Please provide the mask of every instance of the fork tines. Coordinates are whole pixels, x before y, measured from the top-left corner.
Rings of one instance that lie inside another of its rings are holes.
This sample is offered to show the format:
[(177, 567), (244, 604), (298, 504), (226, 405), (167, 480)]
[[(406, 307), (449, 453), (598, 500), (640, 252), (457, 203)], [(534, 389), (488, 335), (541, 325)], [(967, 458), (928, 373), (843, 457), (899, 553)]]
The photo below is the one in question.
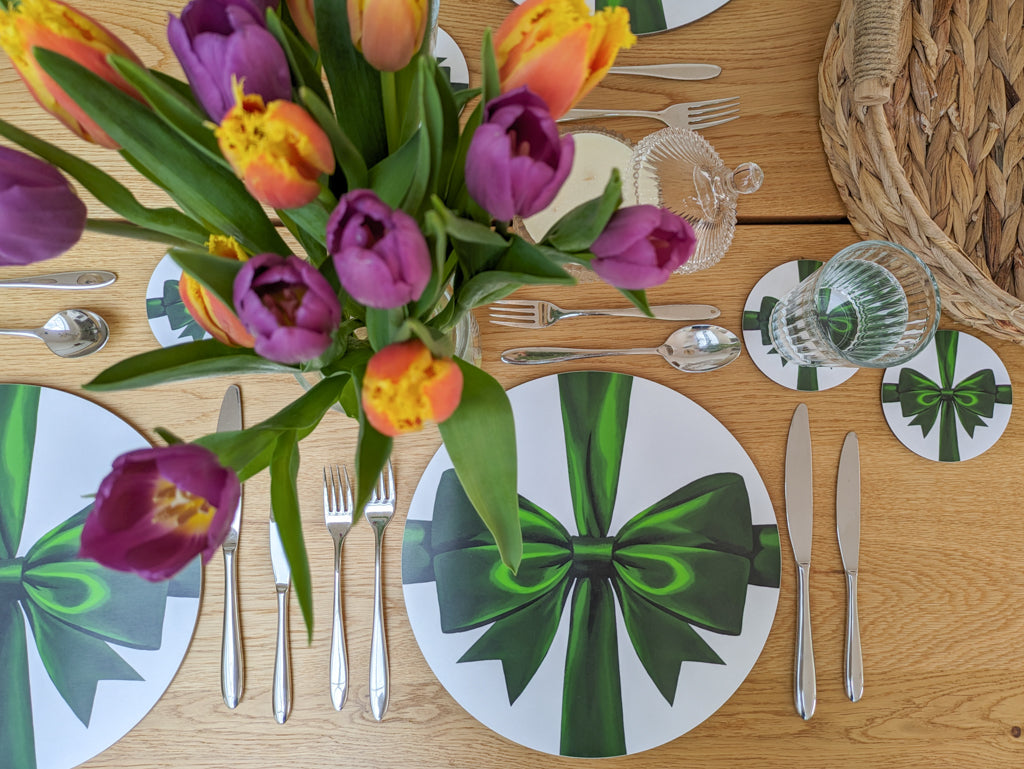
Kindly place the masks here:
[(715, 126), (736, 119), (739, 115), (739, 97), (726, 97), (695, 104), (688, 109), (687, 114), (690, 128), (694, 130)]
[(539, 327), (543, 325), (540, 321), (540, 303), (534, 300), (519, 300), (508, 299), (493, 302), (491, 306), (493, 310), (488, 314), (492, 324), (528, 328)]
[(337, 516), (345, 514), (351, 516), (354, 509), (353, 493), (346, 468), (335, 465), (329, 468), (325, 466), (323, 471), (324, 477), (323, 495), (325, 516)]

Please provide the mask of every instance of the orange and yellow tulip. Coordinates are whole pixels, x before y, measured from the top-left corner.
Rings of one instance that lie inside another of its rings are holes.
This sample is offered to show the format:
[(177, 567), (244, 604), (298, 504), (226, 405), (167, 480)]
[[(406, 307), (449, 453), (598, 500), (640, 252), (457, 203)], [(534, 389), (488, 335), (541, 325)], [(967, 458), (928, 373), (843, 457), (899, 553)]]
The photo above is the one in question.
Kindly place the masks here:
[(405, 67), (420, 48), (423, 40), (428, 14), (428, 0), (349, 0), (347, 5), (352, 41), (371, 65), (381, 71), (397, 71)]
[(508, 16), (498, 30), (494, 39), (495, 52), (503, 94), (525, 85), (545, 101), (553, 117), (558, 118), (567, 111), (602, 79), (612, 65), (619, 50), (631, 47), (636, 40), (629, 27), (629, 13), (624, 7), (607, 7), (592, 16), (583, 0), (527, 0)]
[[(246, 329), (233, 310), (212, 294), (188, 273), (183, 273), (179, 282), (179, 291), (183, 303), (195, 321), (218, 341), (233, 346), (253, 348), (255, 341), (254, 336)], [(214, 235), (206, 244), (211, 254), (244, 262), (250, 257), (233, 237)]]
[(454, 412), (461, 398), (464, 375), (452, 359), (435, 357), (419, 338), (385, 346), (373, 356), (368, 364), (362, 387), (362, 407), (368, 421), (380, 433), (390, 436), (421, 430), (426, 422), (442, 423)]
[(305, 40), (315, 49), (319, 50), (315, 21), (314, 0), (287, 0), (287, 7), (296, 27)]
[(335, 161), (328, 137), (312, 117), (301, 107), (293, 102), (278, 100), (265, 104), (263, 98), (256, 94), (244, 94), (239, 83), (235, 83), (236, 103), (227, 113), (215, 132), (221, 151), (253, 197), (271, 207), (284, 209), (300, 207), (314, 201), (321, 191), (320, 175), (334, 172)]
[(136, 98), (142, 98), (106, 61), (107, 54), (115, 54), (130, 59), (141, 66), (141, 61), (124, 43), (96, 21), (58, 0), (22, 0), (5, 8), (0, 7), (0, 45), (8, 55), (32, 94), (41, 105), (82, 138), (109, 148), (117, 148), (117, 144), (101, 129), (41, 67), (32, 52), (35, 47), (51, 50), (71, 59), (101, 78)]

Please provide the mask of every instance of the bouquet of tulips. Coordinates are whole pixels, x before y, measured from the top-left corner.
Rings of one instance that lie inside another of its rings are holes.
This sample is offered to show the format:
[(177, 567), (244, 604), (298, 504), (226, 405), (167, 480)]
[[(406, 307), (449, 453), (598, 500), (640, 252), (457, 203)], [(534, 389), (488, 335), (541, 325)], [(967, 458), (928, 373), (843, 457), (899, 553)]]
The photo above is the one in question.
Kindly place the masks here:
[[(155, 580), (168, 578), (199, 553), (208, 559), (226, 536), (243, 480), (269, 467), (272, 501), (307, 626), (311, 626), (311, 591), (296, 494), (297, 445), (336, 403), (358, 422), (356, 508), (361, 510), (397, 436), (435, 421), (466, 494), (494, 536), (504, 564), (515, 571), (522, 555), (512, 414), (505, 392), (492, 376), (451, 354), (451, 329), (476, 306), (502, 298), (524, 284), (572, 284), (566, 264), (586, 265), (646, 310), (644, 289), (664, 281), (692, 253), (696, 238), (686, 221), (655, 206), (621, 207), (620, 179), (613, 173), (601, 195), (565, 215), (538, 245), (513, 234), (511, 222), (547, 208), (572, 169), (573, 138), (560, 136), (554, 121), (603, 77), (621, 47), (633, 44), (626, 9), (611, 5), (592, 15), (581, 0), (527, 0), (482, 42), (482, 86), (454, 91), (429, 50), (435, 0), (193, 0), (168, 24), (167, 35), (188, 82), (148, 69), (121, 41), (85, 14), (57, 0), (0, 0), (0, 42), (35, 99), (79, 136), (117, 152), (147, 180), (166, 191), (177, 207), (145, 208), (123, 185), (92, 165), (1, 120), (0, 135), (32, 154), (0, 146), (0, 264), (22, 264), (55, 256), (73, 245), (86, 227), (124, 236), (165, 242), (184, 273), (180, 287), (185, 306), (213, 339), (148, 352), (113, 365), (85, 387), (99, 391), (244, 372), (319, 373), (318, 382), (271, 418), (242, 432), (210, 434), (190, 444), (158, 429), (168, 445), (121, 455), (102, 483), (82, 534), (82, 555)], [(85, 208), (58, 169), (75, 179), (119, 219), (87, 221)], [(281, 236), (285, 228), (301, 247), (297, 255)]]

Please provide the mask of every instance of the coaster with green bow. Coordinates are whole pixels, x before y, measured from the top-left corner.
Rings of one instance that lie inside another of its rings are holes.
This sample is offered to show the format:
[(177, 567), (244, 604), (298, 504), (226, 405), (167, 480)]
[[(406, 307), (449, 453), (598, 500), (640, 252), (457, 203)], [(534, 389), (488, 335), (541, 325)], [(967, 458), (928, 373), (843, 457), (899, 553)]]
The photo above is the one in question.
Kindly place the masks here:
[(114, 415), (85, 400), (58, 391), (33, 386), (0, 384), (0, 545), (0, 690), (0, 765), (26, 769), (66, 769), (86, 761), (119, 739), (145, 715), (168, 685), (184, 655), (196, 621), (201, 578), (199, 561), (169, 582), (156, 583), (111, 570), (78, 556), (80, 533), (94, 493), (116, 455), (145, 444), (143, 438)]
[(716, 420), (686, 398), (660, 385), (619, 374), (580, 372), (541, 379), (511, 390), (520, 456), (520, 511), (525, 555), (516, 575), (502, 566), (492, 537), (478, 519), (442, 449), (423, 476), (410, 509), (402, 551), (406, 604), (417, 640), (442, 684), (478, 719), (507, 737), (540, 750), (579, 757), (604, 757), (636, 752), (677, 737), (718, 709), (745, 677), (765, 641), (777, 601), (780, 569), (778, 530), (764, 486), (743, 450)]
[(1012, 405), (1012, 388), (1007, 370), (993, 349), (981, 340), (964, 332), (942, 329), (937, 331), (932, 342), (910, 361), (902, 366), (885, 369), (881, 391), (881, 399), (886, 420), (898, 439), (914, 452), (926, 458), (943, 462), (956, 462), (974, 458), (990, 448), (1002, 434), (1009, 421)]
[[(775, 382), (793, 390), (811, 392), (829, 389), (845, 382), (857, 372), (856, 368), (798, 366), (782, 358), (771, 343), (769, 332), (769, 320), (772, 310), (782, 296), (822, 266), (822, 262), (815, 260), (796, 260), (779, 265), (761, 278), (748, 295), (742, 317), (743, 340), (748, 353), (759, 370)], [(852, 333), (853, 314), (846, 305), (839, 304), (830, 308), (826, 319), (834, 340)]]

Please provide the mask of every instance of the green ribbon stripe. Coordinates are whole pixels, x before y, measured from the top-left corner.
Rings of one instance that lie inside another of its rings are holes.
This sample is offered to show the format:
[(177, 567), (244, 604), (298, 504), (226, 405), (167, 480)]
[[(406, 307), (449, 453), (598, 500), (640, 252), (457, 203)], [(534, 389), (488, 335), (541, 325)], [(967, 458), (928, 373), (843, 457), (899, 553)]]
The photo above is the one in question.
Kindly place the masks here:
[(910, 425), (920, 427), (926, 437), (938, 421), (939, 461), (955, 462), (960, 460), (959, 442), (956, 426), (958, 422), (972, 439), (977, 428), (988, 426), (985, 420), (993, 417), (995, 404), (1011, 404), (1012, 390), (1009, 384), (996, 384), (993, 369), (983, 369), (973, 373), (954, 385), (959, 332), (943, 330), (936, 333), (935, 340), (940, 380), (938, 384), (912, 367), (901, 368), (898, 383), (882, 383), (882, 403), (899, 403), (904, 418), (911, 418)]
[(607, 0), (597, 0), (595, 8), (599, 11), (608, 6), (615, 5), (620, 5), (628, 9), (630, 16), (630, 29), (635, 34), (640, 34), (663, 31), (667, 29), (667, 24), (662, 0), (618, 0), (614, 3)]
[(17, 555), (27, 509), (28, 480), (34, 449), (40, 388), (20, 385), (0, 385), (0, 442), (4, 458), (0, 488), (0, 665), (5, 674), (0, 677), (0, 744), (15, 766), (32, 769), (36, 766), (25, 619), (52, 685), (82, 723), (88, 727), (99, 680), (142, 680), (138, 673), (111, 648), (110, 643), (152, 651), (160, 647), (166, 600), (169, 595), (198, 596), (198, 561), (171, 582), (151, 583), (133, 575), (116, 572), (78, 557), (81, 532), (90, 504), (41, 537), (22, 558)]
[(571, 495), (578, 536), (571, 533), (551, 514), (520, 495), (524, 550), (522, 565), (515, 576), (501, 564), (494, 541), (476, 515), (453, 470), (444, 473), (437, 489), (433, 521), (408, 521), (402, 567), (407, 582), (436, 581), (442, 632), (453, 633), (490, 625), (459, 661), (501, 660), (510, 705), (523, 693), (547, 654), (568, 601), (569, 637), (562, 696), (561, 753), (575, 756), (618, 756), (626, 751), (614, 605), (619, 605), (630, 641), (649, 676), (667, 702), (673, 704), (682, 661), (725, 664), (694, 628), (730, 635), (740, 634), (748, 583), (778, 587), (780, 570), (777, 526), (752, 526), (747, 491), (742, 477), (734, 473), (715, 473), (683, 486), (634, 516), (613, 537), (608, 534), (624, 447), (631, 377), (583, 371), (559, 377)]

